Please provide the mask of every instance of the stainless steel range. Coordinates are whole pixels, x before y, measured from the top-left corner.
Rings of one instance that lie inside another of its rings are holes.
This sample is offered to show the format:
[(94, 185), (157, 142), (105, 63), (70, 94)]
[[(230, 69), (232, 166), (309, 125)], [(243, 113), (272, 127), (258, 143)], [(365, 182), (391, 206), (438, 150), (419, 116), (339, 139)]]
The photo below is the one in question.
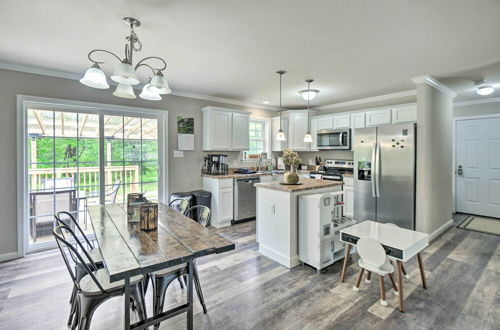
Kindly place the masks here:
[(314, 179), (318, 177), (318, 176), (325, 180), (343, 181), (343, 174), (348, 174), (352, 175), (354, 170), (354, 161), (346, 160), (326, 160), (324, 166), (321, 166), (319, 170), (310, 172), (310, 178)]

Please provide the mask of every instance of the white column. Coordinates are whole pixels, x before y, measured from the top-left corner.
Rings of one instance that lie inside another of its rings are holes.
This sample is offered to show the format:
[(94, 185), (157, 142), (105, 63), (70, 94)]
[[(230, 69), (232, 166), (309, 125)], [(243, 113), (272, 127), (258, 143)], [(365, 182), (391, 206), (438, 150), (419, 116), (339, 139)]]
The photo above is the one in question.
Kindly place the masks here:
[(416, 230), (427, 233), (432, 233), (449, 224), (452, 217), (452, 166), (453, 144), (452, 140), (453, 128), (453, 99), (457, 94), (430, 76), (412, 78), (417, 87), (417, 143), (416, 206)]

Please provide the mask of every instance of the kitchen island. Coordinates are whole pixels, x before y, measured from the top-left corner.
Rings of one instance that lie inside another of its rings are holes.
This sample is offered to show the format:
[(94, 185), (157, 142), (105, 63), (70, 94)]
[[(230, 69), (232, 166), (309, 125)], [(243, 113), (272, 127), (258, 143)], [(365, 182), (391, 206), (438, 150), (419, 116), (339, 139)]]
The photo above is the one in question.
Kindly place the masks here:
[(342, 190), (342, 181), (319, 180), (302, 178), (300, 180), (301, 185), (282, 185), (278, 182), (271, 182), (254, 184), (257, 188), (257, 210), (256, 239), (259, 244), (259, 252), (277, 262), (289, 268), (295, 267), (300, 264), (298, 253), (298, 200), (301, 195), (333, 192)]

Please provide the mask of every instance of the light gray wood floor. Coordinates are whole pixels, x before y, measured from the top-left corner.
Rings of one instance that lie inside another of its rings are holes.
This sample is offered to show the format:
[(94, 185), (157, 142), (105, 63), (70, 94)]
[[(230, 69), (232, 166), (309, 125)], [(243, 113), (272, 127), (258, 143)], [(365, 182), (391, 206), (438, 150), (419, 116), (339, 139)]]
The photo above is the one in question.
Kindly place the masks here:
[[(236, 244), (236, 251), (203, 258), (197, 262), (208, 310), (204, 315), (195, 295), (195, 329), (491, 329), (500, 329), (500, 237), (452, 228), (431, 244), (423, 253), (429, 288), (425, 291), (421, 286), (416, 259), (405, 265), (412, 278), (405, 280), (405, 314), (397, 311), (397, 302), (392, 289), (387, 292), (389, 307), (379, 305), (379, 290), (377, 280), (369, 284), (362, 281), (359, 293), (352, 290), (357, 269), (355, 256), (344, 284), (339, 281), (341, 263), (336, 263), (319, 275), (309, 266), (301, 266), (289, 270), (259, 254), (255, 238), (255, 222), (249, 222), (218, 231)], [(69, 309), (68, 301), (71, 291), (70, 279), (57, 249), (30, 255), (25, 258), (0, 264), (0, 329), (64, 329)], [(122, 329), (122, 298), (117, 297), (99, 307), (92, 320), (91, 329)], [(176, 281), (169, 289), (167, 307), (185, 302), (185, 295)], [(162, 329), (185, 329), (185, 314), (162, 323)], [(147, 297), (149, 311), (151, 311), (151, 296), (149, 291)], [(454, 217), (458, 221), (464, 216), (458, 215)], [(388, 280), (385, 288), (391, 288)]]

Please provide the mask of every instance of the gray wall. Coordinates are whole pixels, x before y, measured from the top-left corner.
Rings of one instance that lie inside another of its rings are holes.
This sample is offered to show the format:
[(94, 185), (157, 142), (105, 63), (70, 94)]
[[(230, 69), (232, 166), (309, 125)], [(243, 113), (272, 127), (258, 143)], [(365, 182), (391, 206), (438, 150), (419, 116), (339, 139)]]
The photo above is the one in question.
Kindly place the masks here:
[[(253, 115), (261, 117), (273, 117), (273, 112), (262, 110), (170, 95), (166, 96), (162, 101), (148, 101), (140, 99), (130, 100), (122, 99), (112, 96), (111, 90), (104, 90), (92, 89), (82, 85), (77, 81), (5, 70), (0, 70), (0, 182), (2, 186), (0, 190), (0, 207), (2, 214), (0, 221), (0, 255), (17, 251), (17, 232), (16, 189), (17, 185), (16, 140), (17, 133), (16, 116), (16, 95), (18, 94), (81, 101), (168, 110), (168, 116), (169, 126), (168, 130), (169, 140), (168, 150), (169, 154), (169, 167), (168, 171), (170, 192), (198, 189), (202, 187), (202, 182), (200, 174), (203, 156), (207, 153), (201, 152), (202, 142), (201, 126), (202, 114), (200, 109), (206, 106), (217, 106), (250, 111)], [(184, 158), (173, 158), (172, 154), (177, 144), (176, 116), (186, 114), (195, 118), (195, 151), (184, 151)], [(229, 152), (230, 160), (238, 159), (239, 152)]]
[(496, 102), (479, 104), (476, 104), (464, 106), (456, 105), (453, 112), (454, 117), (476, 116), (500, 114), (500, 101)]
[(431, 233), (438, 229), (452, 218), (452, 128), (453, 122), (452, 118), (453, 108), (452, 98), (426, 84), (417, 84), (417, 123), (418, 127), (417, 136), (417, 152), (416, 219), (416, 230), (427, 233)]

